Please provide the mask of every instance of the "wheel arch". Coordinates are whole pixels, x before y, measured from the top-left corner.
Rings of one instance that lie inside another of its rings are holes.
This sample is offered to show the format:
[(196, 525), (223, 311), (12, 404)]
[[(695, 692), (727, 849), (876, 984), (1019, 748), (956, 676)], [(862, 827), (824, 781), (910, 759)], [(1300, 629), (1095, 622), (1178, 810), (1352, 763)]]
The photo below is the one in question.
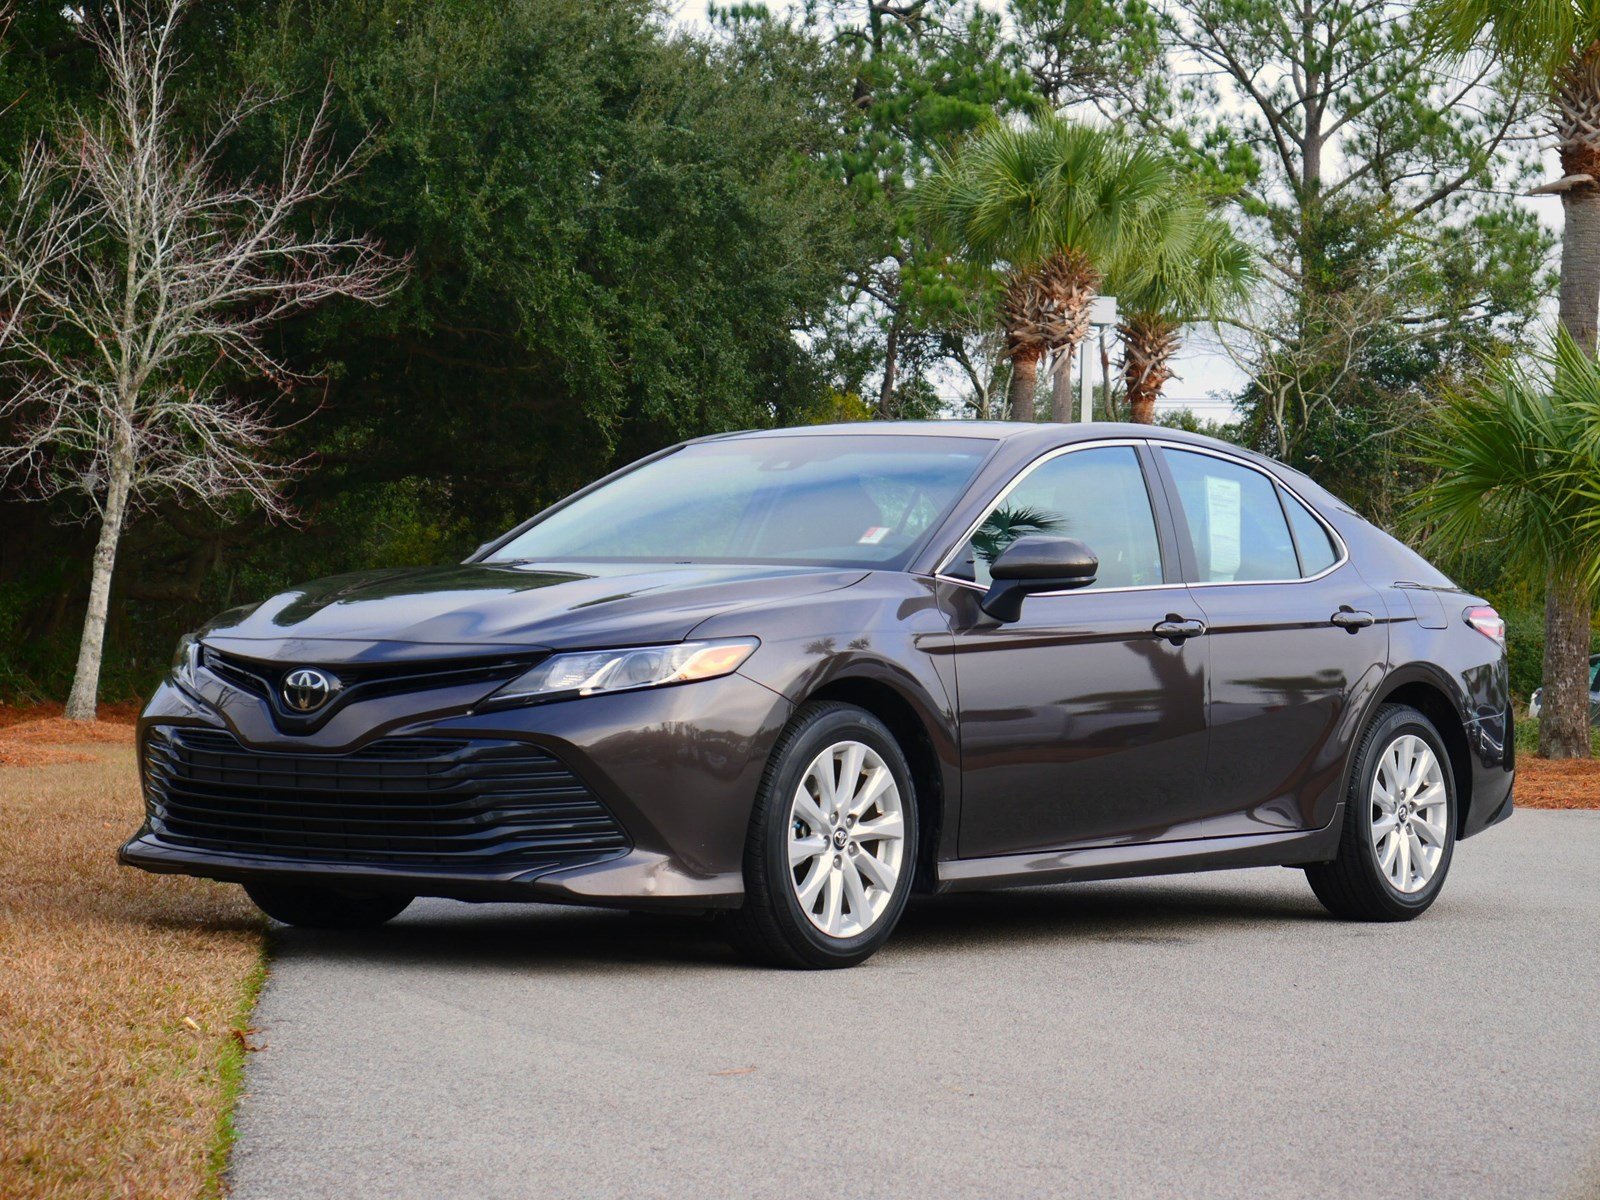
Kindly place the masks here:
[(933, 891), (937, 881), (937, 861), (947, 799), (943, 766), (927, 720), (916, 704), (893, 685), (875, 676), (856, 674), (833, 678), (806, 695), (802, 702), (831, 701), (851, 704), (872, 714), (888, 727), (905, 756), (912, 775), (917, 808), (918, 844), (916, 848), (916, 873), (913, 886), (916, 891)]
[[(1435, 727), (1444, 743), (1456, 789), (1456, 833), (1458, 838), (1464, 837), (1467, 817), (1471, 807), (1473, 780), (1471, 749), (1465, 730), (1466, 720), (1459, 695), (1446, 676), (1427, 664), (1412, 664), (1392, 672), (1378, 691), (1374, 702), (1360, 728), (1365, 730), (1379, 707), (1385, 704), (1402, 704), (1421, 712)], [(1354, 769), (1354, 749), (1350, 769)]]

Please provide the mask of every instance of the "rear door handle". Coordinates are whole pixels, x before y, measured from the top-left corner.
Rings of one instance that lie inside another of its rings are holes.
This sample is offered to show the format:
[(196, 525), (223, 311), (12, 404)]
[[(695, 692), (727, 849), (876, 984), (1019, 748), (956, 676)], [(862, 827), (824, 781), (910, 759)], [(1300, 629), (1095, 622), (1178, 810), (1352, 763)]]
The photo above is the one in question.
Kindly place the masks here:
[(1353, 634), (1360, 629), (1368, 627), (1375, 623), (1375, 618), (1371, 612), (1354, 610), (1346, 606), (1330, 616), (1330, 624), (1340, 627)]
[(1153, 628), (1154, 635), (1170, 641), (1174, 645), (1180, 645), (1189, 638), (1201, 635), (1206, 632), (1206, 625), (1202, 621), (1195, 619), (1184, 619), (1175, 614), (1169, 614), (1167, 619), (1156, 624)]

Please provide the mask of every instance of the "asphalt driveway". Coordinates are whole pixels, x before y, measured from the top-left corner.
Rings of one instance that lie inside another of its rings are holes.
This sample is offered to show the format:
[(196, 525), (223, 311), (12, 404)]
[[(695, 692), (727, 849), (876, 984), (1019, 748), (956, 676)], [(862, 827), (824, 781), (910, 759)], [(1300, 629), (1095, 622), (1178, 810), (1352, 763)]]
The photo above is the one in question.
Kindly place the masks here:
[(1278, 869), (1063, 887), (930, 901), (914, 906), (891, 946), (861, 969), (826, 974), (767, 971), (740, 966), (702, 924), (588, 910), (421, 902), (376, 934), (332, 935), (283, 930), (259, 1015), (232, 1181), (236, 1200), (383, 1197), (1235, 1196), (1600, 1197), (1600, 813), (1519, 812), (1510, 823), (1460, 846), (1442, 900), (1419, 922), (1383, 928), (1326, 919), (1298, 872)]

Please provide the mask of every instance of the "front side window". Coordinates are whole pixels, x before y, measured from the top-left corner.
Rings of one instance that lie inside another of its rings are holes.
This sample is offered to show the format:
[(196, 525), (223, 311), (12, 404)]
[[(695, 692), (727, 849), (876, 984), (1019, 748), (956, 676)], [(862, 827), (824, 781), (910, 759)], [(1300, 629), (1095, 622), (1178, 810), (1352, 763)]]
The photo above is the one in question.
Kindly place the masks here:
[(1262, 473), (1224, 459), (1187, 451), (1163, 449), (1163, 455), (1176, 485), (1186, 523), (1200, 582), (1248, 582), (1291, 580), (1301, 577), (1295, 547), (1274, 482)]
[(781, 563), (900, 568), (924, 535), (966, 487), (992, 445), (976, 438), (880, 435), (795, 435), (733, 439), (688, 445), (637, 468), (558, 509), (495, 551), (486, 561), (744, 563)]
[(1159, 585), (1164, 581), (1158, 535), (1146, 481), (1135, 449), (1127, 446), (1085, 448), (1054, 457), (1034, 468), (995, 506), (952, 564), (951, 574), (988, 586), (991, 580), (989, 566), (1015, 539), (1027, 533), (1048, 533), (1080, 539), (1100, 560), (1094, 589)]

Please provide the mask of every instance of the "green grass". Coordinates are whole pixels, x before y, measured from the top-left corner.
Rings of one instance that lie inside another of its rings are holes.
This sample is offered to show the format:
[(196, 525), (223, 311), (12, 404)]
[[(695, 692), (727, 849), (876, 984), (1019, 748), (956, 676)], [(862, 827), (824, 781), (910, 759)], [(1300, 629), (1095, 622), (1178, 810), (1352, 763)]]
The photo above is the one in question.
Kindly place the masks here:
[(248, 1039), (251, 1017), (267, 976), (267, 948), (263, 946), (260, 957), (243, 982), (228, 1039), (218, 1065), (222, 1104), (208, 1156), (202, 1195), (207, 1200), (218, 1200), (225, 1195), (225, 1176), (232, 1150), (238, 1135), (234, 1119), (236, 1107), (243, 1090), (245, 1066), (249, 1052)]

